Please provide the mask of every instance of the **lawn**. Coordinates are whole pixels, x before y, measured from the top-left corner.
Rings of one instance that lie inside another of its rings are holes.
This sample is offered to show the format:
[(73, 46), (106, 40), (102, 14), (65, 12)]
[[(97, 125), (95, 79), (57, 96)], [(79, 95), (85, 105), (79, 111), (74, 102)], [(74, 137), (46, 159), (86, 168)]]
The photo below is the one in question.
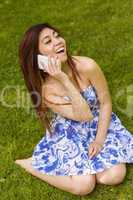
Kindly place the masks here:
[[(18, 166), (14, 164), (14, 159), (30, 157), (34, 147), (39, 141), (43, 135), (44, 131), (37, 119), (33, 109), (27, 110), (24, 102), (23, 106), (13, 106), (7, 107), (6, 103), (12, 105), (16, 105), (17, 100), (21, 103), (21, 99), (17, 92), (19, 90), (22, 94), (26, 94), (26, 89), (19, 64), (18, 55), (18, 46), (24, 32), (29, 26), (39, 23), (46, 22), (58, 27), (62, 32), (68, 44), (71, 54), (91, 57), (99, 64), (103, 71), (108, 82), (112, 98), (113, 106), (113, 110), (120, 118), (126, 128), (133, 133), (133, 76), (133, 2), (130, 0), (77, 0), (73, 1), (69, 0), (37, 0), (0, 0), (0, 11), (1, 15), (0, 32), (0, 92), (1, 97), (0, 108), (0, 199), (3, 200), (54, 200), (75, 200), (79, 199), (86, 200), (129, 200), (133, 199), (133, 165), (127, 165), (127, 175), (124, 182), (118, 186), (113, 187), (109, 186), (98, 185), (93, 193), (85, 197), (78, 197), (53, 187), (42, 181), (32, 176)], [(3, 94), (4, 88), (6, 92)]]

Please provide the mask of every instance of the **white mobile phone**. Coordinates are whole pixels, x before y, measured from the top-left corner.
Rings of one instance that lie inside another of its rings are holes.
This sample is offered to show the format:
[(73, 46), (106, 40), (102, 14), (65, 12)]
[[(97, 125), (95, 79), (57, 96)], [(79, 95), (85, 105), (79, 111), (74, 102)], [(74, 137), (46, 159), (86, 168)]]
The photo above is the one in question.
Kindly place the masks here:
[(48, 66), (48, 56), (44, 55), (42, 55), (38, 54), (37, 57), (38, 61), (38, 65), (39, 69), (43, 70), (43, 71), (47, 72), (46, 68), (44, 67)]

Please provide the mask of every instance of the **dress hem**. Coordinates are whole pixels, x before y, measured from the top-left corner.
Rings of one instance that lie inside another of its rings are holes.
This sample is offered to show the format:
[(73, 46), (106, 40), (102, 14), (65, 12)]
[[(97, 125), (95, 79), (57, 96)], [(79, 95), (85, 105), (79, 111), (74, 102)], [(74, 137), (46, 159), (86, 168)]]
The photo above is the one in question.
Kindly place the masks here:
[(88, 175), (94, 175), (104, 171), (111, 168), (112, 167), (118, 165), (116, 164), (120, 164), (124, 163), (125, 164), (129, 162), (125, 161), (118, 161), (118, 162), (109, 166), (104, 167), (106, 168), (101, 169), (98, 171), (99, 170), (96, 171), (88, 169), (84, 170), (84, 173), (80, 174), (74, 173), (76, 174), (72, 173), (67, 174), (69, 175), (65, 174), (67, 175), (63, 174), (65, 175), (59, 174), (58, 175), (54, 173), (46, 173), (43, 171), (37, 169), (39, 168), (37, 168), (32, 165), (33, 168), (37, 171), (41, 173), (46, 175), (57, 176), (73, 176)]

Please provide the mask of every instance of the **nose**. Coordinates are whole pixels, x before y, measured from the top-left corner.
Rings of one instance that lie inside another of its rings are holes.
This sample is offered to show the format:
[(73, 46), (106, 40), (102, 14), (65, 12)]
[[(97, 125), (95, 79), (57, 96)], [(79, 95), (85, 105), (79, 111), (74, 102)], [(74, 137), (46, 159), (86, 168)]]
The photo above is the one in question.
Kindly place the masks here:
[(54, 38), (53, 41), (54, 47), (60, 46), (61, 44), (61, 42), (59, 38)]

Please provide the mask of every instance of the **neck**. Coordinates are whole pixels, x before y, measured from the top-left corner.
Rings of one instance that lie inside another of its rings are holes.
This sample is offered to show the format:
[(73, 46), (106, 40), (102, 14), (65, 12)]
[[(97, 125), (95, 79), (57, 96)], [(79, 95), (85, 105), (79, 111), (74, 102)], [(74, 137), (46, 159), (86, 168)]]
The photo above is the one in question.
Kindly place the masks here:
[[(62, 62), (61, 65), (61, 70), (68, 75), (69, 78), (72, 79), (72, 72), (70, 67), (67, 62)], [(45, 81), (51, 79), (51, 78), (54, 79), (50, 76), (48, 76), (45, 80)]]
[(70, 67), (67, 62), (63, 63), (62, 62), (61, 67), (62, 65), (61, 70), (65, 73), (70, 77), (72, 76), (72, 72)]

